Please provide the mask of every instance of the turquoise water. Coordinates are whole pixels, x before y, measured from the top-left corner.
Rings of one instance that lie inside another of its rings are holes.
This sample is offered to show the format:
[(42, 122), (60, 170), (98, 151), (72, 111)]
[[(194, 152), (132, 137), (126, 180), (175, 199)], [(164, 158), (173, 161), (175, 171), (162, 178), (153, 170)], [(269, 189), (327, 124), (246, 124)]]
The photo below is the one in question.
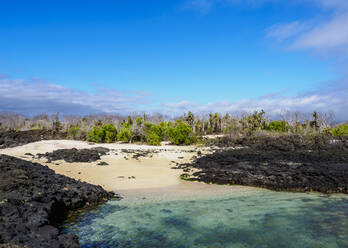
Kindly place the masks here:
[(348, 197), (335, 195), (329, 196), (316, 194), (275, 192), (266, 190), (247, 193), (232, 193), (221, 196), (214, 196), (194, 197), (172, 200), (167, 199), (157, 200), (141, 199), (137, 198), (118, 201), (111, 201), (100, 207), (78, 217), (74, 222), (66, 223), (63, 227), (63, 232), (71, 232), (77, 234), (83, 247), (129, 247), (153, 248), (157, 247), (176, 248), (182, 247), (237, 248), (280, 248), (284, 247), (305, 248), (327, 248), (348, 247)]

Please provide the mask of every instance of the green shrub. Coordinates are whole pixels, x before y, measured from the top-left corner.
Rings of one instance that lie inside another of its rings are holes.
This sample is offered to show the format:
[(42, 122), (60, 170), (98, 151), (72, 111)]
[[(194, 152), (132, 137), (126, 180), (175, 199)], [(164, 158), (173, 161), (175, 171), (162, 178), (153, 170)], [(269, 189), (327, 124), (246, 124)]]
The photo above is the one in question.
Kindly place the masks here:
[(176, 145), (181, 145), (183, 144), (188, 145), (193, 143), (196, 141), (196, 137), (194, 136), (192, 128), (181, 120), (179, 120), (175, 122), (174, 126), (173, 127), (170, 123), (169, 125), (169, 129), (168, 127), (167, 132), (168, 137), (171, 142), (172, 143)]
[(162, 122), (158, 125), (150, 123), (145, 123), (144, 125), (145, 139), (147, 144), (152, 145), (161, 145), (160, 143), (163, 139), (165, 133), (166, 123)]
[(105, 139), (105, 135), (104, 133), (102, 129), (101, 131), (101, 127), (95, 126), (94, 126), (92, 130), (87, 134), (87, 140), (93, 142), (99, 143), (103, 142), (104, 137)]
[(333, 128), (331, 132), (333, 136), (337, 136), (336, 137), (340, 136), (344, 136), (348, 137), (348, 125), (341, 125), (336, 128)]
[(120, 141), (125, 142), (127, 143), (131, 141), (132, 137), (132, 133), (130, 129), (131, 128), (129, 123), (122, 123), (122, 126), (120, 131), (117, 135), (117, 140)]
[(285, 121), (271, 121), (268, 125), (267, 129), (271, 131), (275, 131), (284, 132), (288, 131), (289, 127), (288, 123)]
[(104, 142), (109, 143), (115, 142), (116, 140), (117, 134), (117, 130), (115, 126), (111, 123), (109, 124), (104, 124), (96, 126), (94, 126), (92, 130), (87, 134), (87, 140), (90, 141), (98, 143)]
[(146, 139), (146, 143), (149, 145), (158, 146), (162, 145), (161, 144), (162, 139), (159, 136), (154, 133), (148, 133), (145, 137)]
[(107, 143), (111, 143), (116, 141), (117, 134), (117, 130), (115, 126), (112, 123), (105, 125), (105, 123), (102, 127), (102, 128), (105, 132), (105, 142)]

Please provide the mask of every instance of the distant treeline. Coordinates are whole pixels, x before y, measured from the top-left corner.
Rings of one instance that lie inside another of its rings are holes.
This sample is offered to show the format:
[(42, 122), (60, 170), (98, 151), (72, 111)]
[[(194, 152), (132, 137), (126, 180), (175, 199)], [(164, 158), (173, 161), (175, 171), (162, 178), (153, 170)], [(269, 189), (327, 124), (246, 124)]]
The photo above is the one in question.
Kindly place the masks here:
[(182, 117), (172, 118), (159, 114), (153, 115), (145, 115), (147, 114), (126, 116), (118, 115), (91, 115), (82, 117), (74, 116), (65, 116), (59, 119), (59, 114), (51, 115), (39, 115), (32, 118), (28, 118), (21, 115), (11, 114), (0, 114), (0, 131), (13, 130), (22, 131), (20, 130), (42, 129), (51, 130), (57, 132), (66, 132), (68, 139), (85, 140), (100, 143), (112, 143), (117, 141), (129, 143), (146, 143), (152, 145), (159, 145), (163, 141), (169, 141), (175, 145), (190, 144), (198, 142), (202, 142), (202, 137), (209, 135), (225, 135), (231, 138), (263, 134), (270, 135), (293, 134), (297, 134), (305, 136), (312, 135), (324, 135), (340, 137), (348, 136), (348, 124), (333, 125), (333, 117), (331, 114), (314, 112), (310, 114), (304, 114), (288, 112), (275, 121), (266, 117), (266, 113), (262, 110), (247, 114), (236, 115), (226, 114), (222, 115), (218, 113), (202, 114), (195, 115), (191, 112), (185, 113)]

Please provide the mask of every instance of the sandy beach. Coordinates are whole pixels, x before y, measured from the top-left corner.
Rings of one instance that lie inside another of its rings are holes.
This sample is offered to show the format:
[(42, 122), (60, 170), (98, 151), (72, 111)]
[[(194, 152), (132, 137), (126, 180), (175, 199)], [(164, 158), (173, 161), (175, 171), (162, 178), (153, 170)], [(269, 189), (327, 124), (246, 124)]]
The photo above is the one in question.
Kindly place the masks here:
[[(92, 144), (80, 141), (62, 140), (37, 141), (26, 145), (12, 148), (1, 149), (0, 153), (9, 155), (45, 165), (52, 169), (57, 173), (96, 185), (100, 185), (107, 190), (116, 192), (124, 196), (131, 196), (145, 197), (150, 195), (161, 197), (190, 196), (206, 194), (221, 194), (224, 192), (232, 190), (242, 190), (242, 187), (220, 186), (194, 182), (189, 182), (181, 180), (180, 175), (184, 172), (180, 169), (172, 169), (177, 163), (190, 162), (199, 150), (203, 154), (211, 153), (210, 148), (194, 146), (174, 146), (170, 145), (154, 146), (130, 144)], [(69, 149), (74, 148), (81, 149), (88, 148), (103, 147), (110, 149), (109, 154), (101, 157), (101, 160), (87, 163), (68, 163), (63, 160), (55, 161), (48, 163), (46, 158), (32, 158), (28, 153), (35, 155), (42, 153), (51, 152), (58, 149)], [(134, 158), (134, 152), (147, 152), (147, 155)], [(105, 166), (98, 165), (102, 161), (109, 164)]]

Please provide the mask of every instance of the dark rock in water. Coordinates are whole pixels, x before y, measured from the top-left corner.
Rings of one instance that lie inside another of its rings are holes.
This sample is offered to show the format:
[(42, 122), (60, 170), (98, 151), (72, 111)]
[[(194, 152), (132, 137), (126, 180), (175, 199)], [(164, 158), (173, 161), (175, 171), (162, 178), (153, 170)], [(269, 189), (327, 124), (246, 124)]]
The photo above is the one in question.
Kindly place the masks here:
[(0, 132), (0, 149), (3, 148), (19, 146), (24, 145), (29, 143), (43, 140), (58, 139), (65, 139), (68, 133), (64, 132), (57, 132), (50, 130), (29, 130), (27, 131), (10, 131)]
[(197, 180), (209, 183), (224, 184), (232, 184), (262, 187), (274, 190), (297, 191), (317, 191), (325, 193), (348, 193), (348, 151), (345, 144), (341, 144), (336, 146), (328, 146), (322, 149), (310, 150), (295, 148), (291, 145), (288, 150), (285, 149), (286, 145), (279, 145), (269, 143), (259, 150), (255, 147), (221, 151), (216, 152), (212, 154), (200, 157), (190, 164), (184, 164), (177, 167), (182, 169), (189, 168), (196, 168), (201, 169), (197, 172), (193, 173), (193, 177), (188, 178), (187, 180)]
[(103, 161), (101, 162), (100, 162), (96, 165), (105, 166), (109, 165), (109, 164)]
[(70, 163), (75, 162), (91, 162), (96, 161), (100, 159), (100, 156), (106, 155), (109, 150), (108, 148), (98, 147), (90, 149), (78, 149), (74, 148), (70, 149), (62, 149), (56, 150), (52, 152), (48, 152), (44, 154), (38, 154), (39, 159), (40, 158), (44, 157), (48, 159), (48, 162), (59, 160), (65, 160), (65, 161)]
[(80, 247), (78, 239), (74, 234), (60, 234), (56, 226), (63, 221), (69, 211), (76, 210), (88, 205), (94, 205), (111, 198), (113, 194), (105, 191), (101, 187), (82, 182), (57, 174), (52, 170), (37, 163), (33, 163), (23, 160), (5, 155), (0, 155), (0, 247)]

